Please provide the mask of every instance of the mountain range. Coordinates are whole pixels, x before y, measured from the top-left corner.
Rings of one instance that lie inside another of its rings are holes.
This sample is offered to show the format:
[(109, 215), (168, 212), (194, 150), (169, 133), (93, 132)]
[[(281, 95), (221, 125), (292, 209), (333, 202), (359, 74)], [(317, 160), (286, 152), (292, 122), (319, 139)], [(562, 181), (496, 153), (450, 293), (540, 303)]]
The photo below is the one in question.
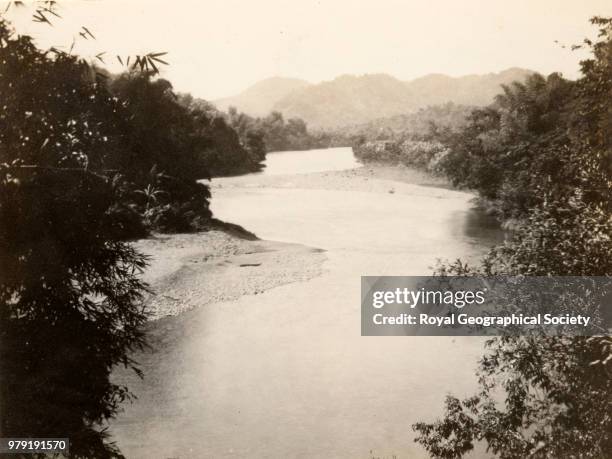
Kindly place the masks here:
[(212, 101), (219, 109), (226, 110), (231, 106), (252, 116), (264, 116), (273, 111), (280, 111), (285, 118), (300, 117), (312, 127), (328, 129), (368, 122), (378, 118), (410, 113), (424, 107), (449, 102), (473, 106), (483, 106), (492, 102), (495, 95), (501, 91), (501, 85), (517, 80), (522, 81), (534, 71), (520, 68), (511, 68), (497, 73), (453, 77), (441, 74), (431, 74), (409, 81), (403, 81), (386, 74), (342, 75), (330, 81), (312, 84), (300, 79), (277, 77), (262, 80), (235, 96)]

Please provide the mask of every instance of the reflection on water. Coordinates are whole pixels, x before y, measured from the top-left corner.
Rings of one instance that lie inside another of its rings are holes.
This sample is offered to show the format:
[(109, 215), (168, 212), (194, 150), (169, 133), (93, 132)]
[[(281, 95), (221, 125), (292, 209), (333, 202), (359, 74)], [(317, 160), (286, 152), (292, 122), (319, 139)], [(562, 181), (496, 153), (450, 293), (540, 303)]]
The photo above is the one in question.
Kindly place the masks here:
[[(118, 379), (132, 387), (140, 398), (113, 424), (113, 434), (127, 457), (237, 457), (364, 458), (372, 456), (410, 458), (426, 457), (413, 440), (410, 424), (440, 414), (444, 397), (450, 390), (461, 397), (475, 389), (474, 367), (483, 347), (479, 337), (360, 337), (360, 275), (427, 275), (436, 258), (477, 258), (499, 234), (471, 209), (470, 194), (397, 183), (395, 194), (358, 191), (237, 186), (235, 177), (232, 186), (216, 188), (212, 208), (219, 218), (241, 224), (263, 238), (296, 242), (328, 250), (324, 275), (306, 282), (291, 284), (231, 302), (214, 304), (151, 324), (150, 335), (155, 351), (138, 356), (146, 378), (142, 381), (120, 372)], [(325, 157), (331, 168), (342, 169), (349, 163), (346, 148), (324, 151), (271, 154), (267, 174), (312, 172), (313, 164)]]
[(496, 217), (486, 214), (482, 209), (476, 208), (471, 208), (466, 212), (459, 212), (457, 224), (454, 228), (456, 228), (456, 233), (458, 237), (465, 237), (470, 238), (475, 245), (480, 246), (492, 246), (503, 243), (505, 236), (504, 232), (500, 230), (500, 224)]

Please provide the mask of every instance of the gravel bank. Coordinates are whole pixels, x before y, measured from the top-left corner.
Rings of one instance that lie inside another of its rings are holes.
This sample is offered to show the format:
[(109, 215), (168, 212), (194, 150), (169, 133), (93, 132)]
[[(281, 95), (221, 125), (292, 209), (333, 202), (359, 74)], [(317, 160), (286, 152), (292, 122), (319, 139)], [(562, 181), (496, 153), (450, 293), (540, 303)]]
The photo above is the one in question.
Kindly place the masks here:
[(150, 257), (150, 264), (142, 278), (149, 283), (154, 293), (146, 299), (146, 306), (151, 320), (179, 314), (190, 309), (212, 303), (232, 300), (244, 295), (255, 295), (272, 288), (289, 283), (308, 280), (319, 275), (326, 257), (322, 250), (300, 245), (258, 240), (245, 240), (218, 230), (189, 234), (159, 235), (133, 243), (136, 248)]

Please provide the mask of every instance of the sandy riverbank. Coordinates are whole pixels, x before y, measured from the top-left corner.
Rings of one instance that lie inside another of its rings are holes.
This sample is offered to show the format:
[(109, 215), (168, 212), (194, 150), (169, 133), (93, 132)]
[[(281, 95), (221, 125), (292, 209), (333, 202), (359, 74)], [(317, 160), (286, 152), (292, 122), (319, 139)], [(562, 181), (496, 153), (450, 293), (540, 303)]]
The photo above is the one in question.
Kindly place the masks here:
[(157, 235), (148, 239), (137, 241), (133, 246), (150, 257), (150, 264), (142, 278), (149, 283), (154, 293), (145, 300), (151, 320), (174, 315), (206, 304), (232, 300), (245, 295), (256, 295), (266, 290), (289, 283), (308, 280), (320, 274), (326, 256), (321, 250), (300, 245), (258, 240), (246, 240), (219, 230), (190, 234)]

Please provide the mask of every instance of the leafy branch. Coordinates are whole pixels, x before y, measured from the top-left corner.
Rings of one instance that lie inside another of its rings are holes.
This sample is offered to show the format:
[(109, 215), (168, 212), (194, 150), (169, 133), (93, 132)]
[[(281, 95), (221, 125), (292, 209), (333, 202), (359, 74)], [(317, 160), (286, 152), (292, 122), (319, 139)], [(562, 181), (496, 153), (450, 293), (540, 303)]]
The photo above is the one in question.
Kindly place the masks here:
[[(167, 55), (167, 52), (152, 52), (142, 55), (125, 56), (115, 55), (116, 60), (127, 70), (151, 73), (154, 75), (160, 74), (160, 65), (168, 65), (170, 64), (161, 57)], [(35, 7), (32, 16), (32, 22), (53, 26), (53, 20), (62, 18), (58, 11), (58, 2), (54, 0), (41, 0), (34, 2)], [(58, 55), (71, 56), (76, 43), (76, 38), (87, 40), (96, 40), (94, 33), (87, 26), (82, 26), (74, 37), (68, 52), (62, 51), (57, 47), (51, 47), (50, 51)], [(11, 8), (22, 8), (26, 6), (24, 1), (8, 1), (6, 7), (1, 14), (6, 15)], [(96, 60), (106, 65), (106, 63), (103, 56), (107, 53), (103, 51), (94, 55), (92, 60)], [(93, 66), (92, 62), (88, 63), (85, 59), (81, 60), (89, 66)]]

